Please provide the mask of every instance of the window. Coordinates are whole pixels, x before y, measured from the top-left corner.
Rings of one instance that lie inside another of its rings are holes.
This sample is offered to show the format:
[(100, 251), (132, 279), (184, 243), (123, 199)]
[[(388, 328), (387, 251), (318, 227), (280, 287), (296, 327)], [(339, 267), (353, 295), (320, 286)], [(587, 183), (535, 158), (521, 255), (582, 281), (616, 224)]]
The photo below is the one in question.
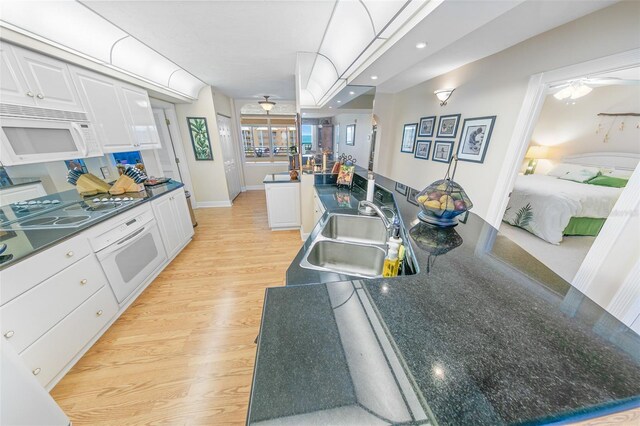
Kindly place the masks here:
[(288, 161), (288, 157), (290, 150), (289, 146), (294, 146), (296, 142), (296, 135), (295, 118), (291, 117), (279, 117), (275, 118), (267, 117), (250, 117), (242, 116), (241, 123), (242, 142), (245, 161), (253, 162), (272, 161)]
[(307, 153), (313, 149), (314, 144), (314, 140), (316, 125), (303, 124), (301, 127), (301, 136), (302, 154)]

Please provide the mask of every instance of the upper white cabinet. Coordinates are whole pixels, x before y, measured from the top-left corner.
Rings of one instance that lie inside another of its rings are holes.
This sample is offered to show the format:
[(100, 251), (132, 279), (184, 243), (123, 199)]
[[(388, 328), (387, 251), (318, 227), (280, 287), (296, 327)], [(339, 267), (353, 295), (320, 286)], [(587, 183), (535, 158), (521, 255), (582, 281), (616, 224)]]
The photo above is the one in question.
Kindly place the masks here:
[(35, 94), (30, 90), (22, 72), (19, 66), (18, 61), (11, 46), (4, 43), (0, 43), (0, 99), (3, 103), (35, 105)]
[(96, 126), (99, 140), (104, 152), (121, 152), (162, 148), (153, 116), (148, 95), (146, 91), (85, 69), (77, 67), (72, 67), (72, 75), (91, 121)]
[(123, 85), (121, 89), (123, 94), (124, 101), (127, 114), (129, 127), (134, 143), (138, 150), (143, 149), (150, 149), (161, 148), (161, 145), (156, 125), (154, 119), (148, 95), (146, 91), (133, 86)]
[(128, 121), (126, 116), (120, 89), (116, 81), (84, 69), (73, 67), (72, 72), (73, 78), (79, 90), (91, 122), (94, 123), (100, 144), (105, 152), (120, 152), (136, 150), (129, 130)]
[(2, 52), (2, 76), (0, 93), (2, 97), (2, 103), (15, 103), (15, 104), (70, 111), (83, 111), (76, 89), (72, 81), (67, 63), (28, 50), (2, 43), (0, 48)]

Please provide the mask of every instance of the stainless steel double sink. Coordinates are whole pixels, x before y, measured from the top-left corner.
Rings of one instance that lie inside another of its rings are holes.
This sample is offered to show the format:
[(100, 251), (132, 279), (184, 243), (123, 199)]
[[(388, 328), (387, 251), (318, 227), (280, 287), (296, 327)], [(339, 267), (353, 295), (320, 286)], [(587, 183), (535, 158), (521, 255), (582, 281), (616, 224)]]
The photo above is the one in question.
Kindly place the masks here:
[(326, 220), (321, 231), (317, 235), (306, 252), (300, 264), (304, 268), (329, 272), (339, 273), (366, 278), (372, 278), (381, 277), (386, 251), (386, 244), (388, 237), (388, 232), (381, 219), (377, 217), (331, 213)]

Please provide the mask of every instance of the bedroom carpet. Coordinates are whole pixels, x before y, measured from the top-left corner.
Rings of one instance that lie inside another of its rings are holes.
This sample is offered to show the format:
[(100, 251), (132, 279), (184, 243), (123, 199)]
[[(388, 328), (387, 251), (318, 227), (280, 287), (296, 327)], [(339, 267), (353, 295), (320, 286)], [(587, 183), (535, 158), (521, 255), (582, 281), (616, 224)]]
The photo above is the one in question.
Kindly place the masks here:
[(549, 243), (519, 228), (510, 225), (503, 222), (499, 229), (502, 234), (517, 244), (539, 260), (561, 277), (571, 283), (581, 264), (593, 243), (596, 237), (582, 236), (565, 236), (561, 244), (557, 246)]

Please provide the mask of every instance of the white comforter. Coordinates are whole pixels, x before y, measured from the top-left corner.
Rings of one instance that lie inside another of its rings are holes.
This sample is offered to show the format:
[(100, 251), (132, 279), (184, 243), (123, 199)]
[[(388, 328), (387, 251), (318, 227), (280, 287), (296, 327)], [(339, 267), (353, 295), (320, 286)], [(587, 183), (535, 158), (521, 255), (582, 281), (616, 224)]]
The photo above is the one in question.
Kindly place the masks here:
[(518, 176), (509, 201), (503, 220), (508, 223), (522, 228), (553, 244), (559, 244), (562, 240), (564, 230), (572, 217), (607, 218), (623, 189), (586, 184), (569, 181), (550, 176), (535, 175)]

